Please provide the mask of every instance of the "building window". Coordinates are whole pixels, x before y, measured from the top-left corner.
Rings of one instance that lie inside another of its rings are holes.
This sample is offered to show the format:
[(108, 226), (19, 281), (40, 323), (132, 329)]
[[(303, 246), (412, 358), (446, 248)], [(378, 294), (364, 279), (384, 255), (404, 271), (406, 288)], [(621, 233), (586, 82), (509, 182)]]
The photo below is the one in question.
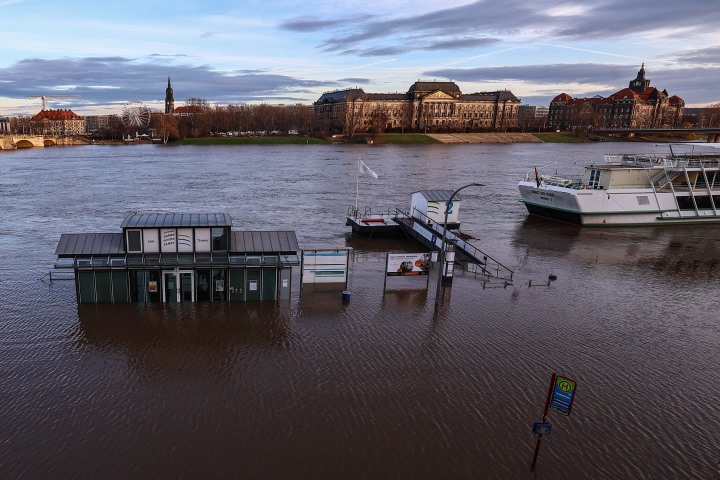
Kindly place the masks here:
[(142, 239), (141, 230), (127, 230), (127, 251), (130, 253), (135, 253), (142, 252)]
[(221, 228), (212, 228), (212, 239), (213, 251), (228, 251), (227, 232), (225, 228), (219, 227)]

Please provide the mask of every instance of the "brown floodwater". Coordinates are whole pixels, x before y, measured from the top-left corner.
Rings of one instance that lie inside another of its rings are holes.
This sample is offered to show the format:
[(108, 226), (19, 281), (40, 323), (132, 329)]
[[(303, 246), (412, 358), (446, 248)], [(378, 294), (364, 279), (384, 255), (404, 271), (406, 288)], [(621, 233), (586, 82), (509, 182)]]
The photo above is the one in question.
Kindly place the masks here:
[[(517, 181), (535, 166), (547, 173), (571, 173), (611, 152), (665, 151), (667, 147), (644, 144), (374, 146), (244, 146), (240, 147), (92, 146), (0, 151), (0, 478), (476, 479), (720, 479), (720, 226), (587, 229), (530, 218), (518, 198)], [(343, 303), (339, 290), (301, 289), (296, 271), (290, 302), (77, 305), (72, 281), (47, 281), (60, 233), (119, 232), (123, 216), (130, 211), (228, 212), (236, 229), (296, 230), (301, 248), (352, 247), (349, 303)], [(384, 288), (385, 254), (423, 251), (408, 240), (352, 239), (344, 217), (355, 201), (358, 157), (380, 176), (360, 178), (358, 204), (378, 210), (410, 207), (411, 192), (424, 189), (454, 189), (474, 181), (487, 186), (464, 190), (460, 221), (475, 245), (516, 271), (511, 287), (458, 271), (440, 309), (435, 309), (435, 278), (390, 278)], [(529, 471), (535, 444), (531, 423), (541, 418), (552, 370), (578, 381), (572, 415), (549, 414), (554, 431), (543, 439), (535, 475)]]

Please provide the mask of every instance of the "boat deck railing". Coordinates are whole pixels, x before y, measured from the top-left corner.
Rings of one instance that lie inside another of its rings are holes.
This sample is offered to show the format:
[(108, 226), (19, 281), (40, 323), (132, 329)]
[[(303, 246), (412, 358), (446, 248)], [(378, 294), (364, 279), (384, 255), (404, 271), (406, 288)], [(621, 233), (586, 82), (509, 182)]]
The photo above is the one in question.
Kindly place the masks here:
[(379, 209), (374, 213), (372, 208), (367, 206), (363, 208), (362, 213), (360, 209), (352, 206), (347, 209), (348, 211), (347, 216), (356, 220), (368, 218), (375, 218), (392, 219), (394, 215), (394, 208), (388, 208), (385, 212)]
[(681, 169), (685, 168), (690, 169), (696, 168), (701, 169), (720, 169), (720, 154), (714, 153), (709, 153), (701, 154), (683, 154), (671, 156), (655, 154), (641, 154), (605, 155), (606, 162), (610, 165), (616, 165), (646, 168)]
[[(549, 175), (543, 175), (541, 178), (541, 184), (579, 190), (583, 188), (583, 179), (581, 175), (561, 177)], [(536, 180), (534, 176), (527, 174), (523, 181), (531, 182), (535, 182)]]

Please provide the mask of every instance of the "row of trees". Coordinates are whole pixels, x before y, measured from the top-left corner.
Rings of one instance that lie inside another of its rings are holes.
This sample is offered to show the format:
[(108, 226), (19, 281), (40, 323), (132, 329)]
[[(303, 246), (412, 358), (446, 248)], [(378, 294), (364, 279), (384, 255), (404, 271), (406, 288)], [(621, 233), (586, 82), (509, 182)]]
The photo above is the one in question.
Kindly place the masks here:
[(265, 104), (253, 105), (243, 105), (211, 106), (206, 100), (198, 98), (189, 98), (185, 107), (177, 108), (175, 117), (178, 121), (178, 134), (182, 137), (201, 137), (220, 133), (259, 132), (281, 132), (286, 133), (291, 130), (306, 134), (312, 134), (316, 129), (316, 120), (313, 108), (305, 105), (275, 106)]
[[(198, 98), (189, 98), (184, 107), (177, 108), (175, 114), (151, 113), (147, 124), (126, 125), (120, 115), (103, 116), (101, 121), (90, 122), (91, 118), (86, 118), (86, 125), (95, 124), (91, 132), (95, 139), (117, 141), (129, 136), (142, 135), (157, 138), (161, 138), (165, 141), (185, 138), (227, 134), (238, 135), (249, 132), (255, 133), (266, 132), (266, 133), (295, 131), (301, 134), (321, 134), (313, 107), (304, 105), (273, 106), (268, 104), (213, 106), (206, 100)], [(39, 133), (39, 125), (35, 125), (30, 115), (11, 118), (9, 130), (14, 133), (28, 134)]]

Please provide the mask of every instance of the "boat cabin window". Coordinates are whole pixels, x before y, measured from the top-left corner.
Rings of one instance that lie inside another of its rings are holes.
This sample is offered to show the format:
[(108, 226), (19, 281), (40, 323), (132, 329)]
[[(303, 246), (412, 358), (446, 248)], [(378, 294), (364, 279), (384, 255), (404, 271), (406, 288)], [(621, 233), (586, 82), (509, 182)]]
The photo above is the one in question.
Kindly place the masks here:
[(591, 169), (590, 174), (589, 183), (589, 187), (593, 189), (597, 189), (598, 187), (600, 175), (600, 171), (596, 169)]

